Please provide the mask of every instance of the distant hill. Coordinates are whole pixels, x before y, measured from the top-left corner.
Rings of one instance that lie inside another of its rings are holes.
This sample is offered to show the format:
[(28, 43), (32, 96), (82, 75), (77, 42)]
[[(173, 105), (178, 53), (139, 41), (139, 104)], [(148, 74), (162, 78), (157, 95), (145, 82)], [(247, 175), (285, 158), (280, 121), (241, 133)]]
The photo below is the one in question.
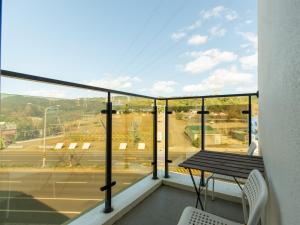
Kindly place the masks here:
[(1, 98), (2, 99), (3, 99), (11, 96), (11, 94), (0, 93), (2, 94), (0, 94)]

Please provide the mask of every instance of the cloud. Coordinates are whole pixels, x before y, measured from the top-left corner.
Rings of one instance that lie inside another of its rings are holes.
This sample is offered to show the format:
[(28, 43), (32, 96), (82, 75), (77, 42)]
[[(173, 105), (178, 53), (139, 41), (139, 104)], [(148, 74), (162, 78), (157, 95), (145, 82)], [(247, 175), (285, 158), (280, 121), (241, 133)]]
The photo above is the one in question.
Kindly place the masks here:
[(171, 37), (174, 41), (178, 41), (185, 37), (186, 35), (186, 33), (185, 32), (181, 32), (180, 31), (173, 33), (171, 36)]
[(197, 94), (201, 93), (203, 94), (218, 93), (222, 92), (224, 88), (229, 88), (237, 90), (243, 91), (243, 88), (246, 88), (250, 86), (255, 88), (255, 82), (253, 74), (241, 72), (236, 69), (235, 67), (231, 67), (230, 69), (218, 69), (213, 72), (208, 78), (204, 79), (199, 83), (197, 84), (187, 85), (183, 87), (183, 92), (190, 94)]
[(255, 54), (247, 56), (241, 57), (239, 60), (240, 64), (241, 62), (241, 67), (245, 70), (252, 70), (257, 68), (258, 60), (258, 56), (256, 52)]
[(174, 81), (159, 81), (155, 83), (154, 83), (151, 89), (151, 92), (157, 95), (161, 95), (161, 93), (170, 93), (174, 92), (174, 86), (178, 83)]
[(258, 88), (257, 89), (257, 85), (256, 83), (258, 82), (254, 83), (251, 85), (249, 85), (238, 87), (235, 89), (235, 92), (240, 93), (252, 93), (257, 92)]
[(209, 70), (222, 63), (235, 61), (237, 59), (237, 55), (232, 52), (225, 51), (221, 51), (217, 49), (212, 49), (202, 52), (192, 52), (188, 54), (195, 59), (185, 64), (183, 70), (186, 72), (193, 73), (191, 74), (201, 73)]
[(227, 31), (226, 30), (226, 29), (221, 27), (221, 25), (219, 25), (212, 27), (210, 30), (210, 34), (214, 36), (218, 36), (221, 37), (225, 35)]
[(206, 36), (197, 35), (193, 35), (190, 39), (189, 37), (188, 44), (193, 45), (201, 45), (207, 42), (208, 37)]
[(214, 17), (220, 17), (223, 12), (224, 12), (225, 8), (224, 6), (217, 6), (213, 8), (208, 10), (203, 10), (201, 13), (201, 14), (204, 19), (208, 19)]
[(140, 82), (141, 80), (141, 79), (135, 76), (114, 76), (110, 74), (106, 74), (104, 78), (97, 80), (93, 80), (85, 83), (89, 85), (94, 86), (110, 89), (116, 89), (118, 90), (123, 89), (127, 89), (132, 87), (134, 83)]
[(187, 34), (188, 33), (193, 30), (194, 30), (202, 25), (202, 23), (201, 19), (199, 19), (197, 20), (191, 24), (187, 26), (182, 28), (175, 32), (171, 35), (171, 39), (175, 41), (178, 41), (184, 38)]
[(190, 25), (184, 28), (184, 30), (189, 30), (190, 31), (195, 29), (201, 26), (202, 24), (202, 23), (201, 19), (199, 19), (197, 20)]
[(231, 9), (225, 7), (221, 5), (208, 10), (205, 10), (201, 11), (201, 14), (202, 18), (206, 20), (212, 18), (224, 18), (229, 21), (232, 21), (238, 18), (238, 16), (237, 12)]
[(256, 51), (258, 47), (258, 41), (257, 34), (255, 34), (251, 32), (238, 32), (238, 34), (239, 34), (247, 41), (249, 42), (247, 44), (243, 44), (241, 47), (245, 48), (249, 47), (253, 47)]
[(257, 68), (258, 54), (257, 52), (258, 48), (258, 41), (257, 34), (256, 34), (249, 32), (240, 32), (237, 34), (239, 34), (248, 42), (246, 43), (241, 45), (242, 48), (246, 48), (248, 51), (249, 52), (253, 52), (254, 50), (254, 54), (242, 57), (239, 60), (243, 69), (246, 70), (252, 70)]
[(39, 89), (28, 91), (27, 90), (24, 94), (26, 95), (33, 96), (45, 97), (50, 98), (68, 98), (67, 93), (65, 91), (61, 90), (60, 91), (58, 87), (57, 89)]

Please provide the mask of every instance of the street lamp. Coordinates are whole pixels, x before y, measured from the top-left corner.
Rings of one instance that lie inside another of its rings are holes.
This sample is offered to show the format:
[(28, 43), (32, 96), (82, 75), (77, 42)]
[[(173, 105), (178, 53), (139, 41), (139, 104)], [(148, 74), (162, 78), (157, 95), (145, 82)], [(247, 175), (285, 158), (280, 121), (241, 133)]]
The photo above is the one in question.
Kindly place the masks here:
[(48, 110), (56, 108), (59, 108), (60, 106), (61, 105), (58, 105), (54, 106), (50, 106), (45, 108), (44, 113), (44, 130), (43, 134), (44, 132), (43, 145), (44, 149), (43, 154), (43, 158), (42, 167), (44, 168), (46, 165), (46, 130), (47, 118), (47, 114)]

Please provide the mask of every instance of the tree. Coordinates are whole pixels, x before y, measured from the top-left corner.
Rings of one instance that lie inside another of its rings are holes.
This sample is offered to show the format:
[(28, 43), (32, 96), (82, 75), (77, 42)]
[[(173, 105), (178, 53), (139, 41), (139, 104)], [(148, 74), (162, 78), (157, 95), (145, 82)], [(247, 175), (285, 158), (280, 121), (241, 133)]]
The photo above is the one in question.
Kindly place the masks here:
[(3, 138), (1, 136), (0, 138), (0, 150), (4, 149), (6, 146), (5, 147), (5, 142)]

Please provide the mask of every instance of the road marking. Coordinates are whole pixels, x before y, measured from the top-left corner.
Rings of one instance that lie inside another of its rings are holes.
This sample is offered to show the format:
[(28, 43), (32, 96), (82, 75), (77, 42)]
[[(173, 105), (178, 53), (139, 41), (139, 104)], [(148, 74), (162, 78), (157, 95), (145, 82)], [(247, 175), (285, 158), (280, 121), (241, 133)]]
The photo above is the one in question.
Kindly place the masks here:
[(4, 209), (0, 209), (0, 212), (15, 212), (30, 213), (55, 213), (70, 214), (79, 214), (83, 212), (75, 211), (53, 211), (37, 210), (18, 210)]
[(133, 183), (130, 182), (123, 182), (124, 185), (129, 185)]
[(0, 181), (0, 183), (22, 183), (22, 181)]
[(77, 181), (79, 182), (75, 181), (64, 181), (60, 182), (56, 182), (54, 183), (61, 184), (86, 184), (89, 182), (83, 182)]
[(7, 198), (14, 199), (31, 200), (58, 200), (75, 201), (100, 201), (104, 200), (102, 198), (98, 199), (80, 198), (59, 198), (43, 197), (35, 197), (31, 198), (27, 197), (10, 197), (6, 196), (8, 197), (0, 197), (0, 199), (9, 199)]

